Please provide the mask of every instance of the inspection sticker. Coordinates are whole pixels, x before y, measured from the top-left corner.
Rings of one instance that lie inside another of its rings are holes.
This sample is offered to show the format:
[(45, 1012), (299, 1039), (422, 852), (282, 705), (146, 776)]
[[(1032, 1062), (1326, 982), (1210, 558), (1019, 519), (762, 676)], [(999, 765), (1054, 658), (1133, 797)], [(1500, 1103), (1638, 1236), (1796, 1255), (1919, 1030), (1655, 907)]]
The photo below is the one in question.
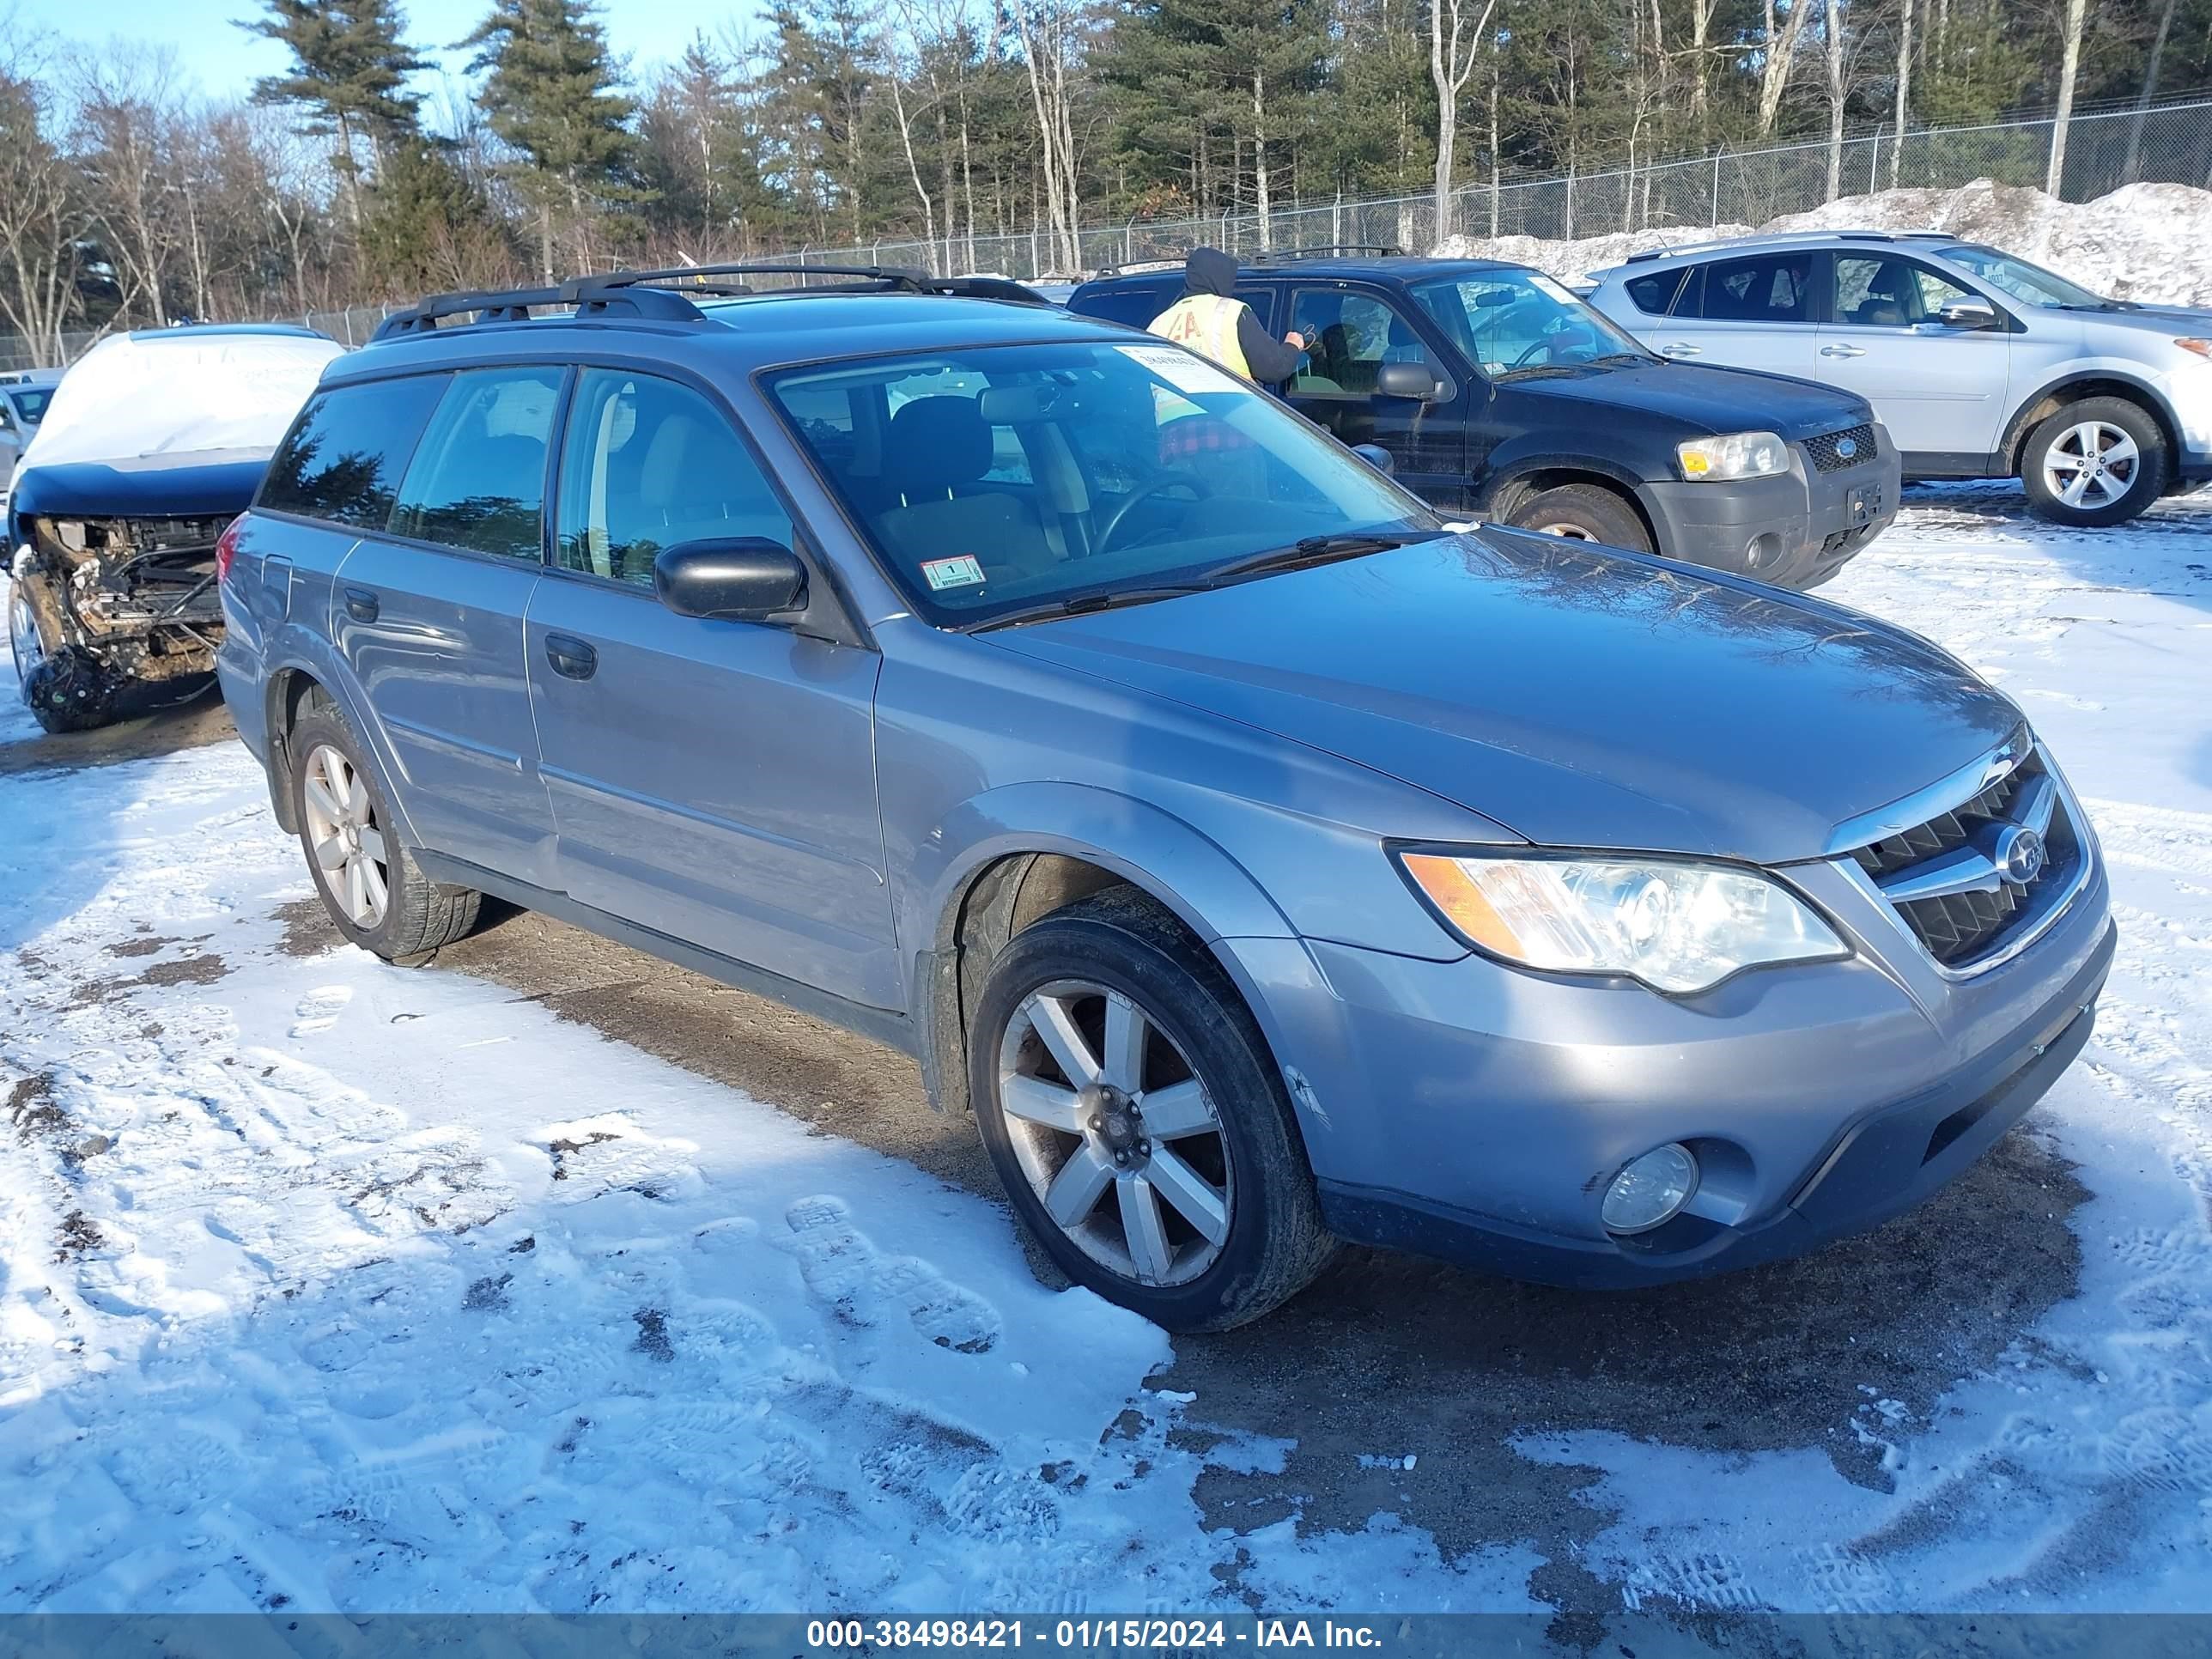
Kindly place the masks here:
[(1173, 346), (1122, 346), (1116, 348), (1121, 354), (1159, 376), (1180, 392), (1196, 393), (1236, 392), (1243, 389), (1231, 375), (1212, 364)]
[(920, 567), (932, 592), (983, 583), (987, 580), (975, 556), (963, 555), (923, 562)]

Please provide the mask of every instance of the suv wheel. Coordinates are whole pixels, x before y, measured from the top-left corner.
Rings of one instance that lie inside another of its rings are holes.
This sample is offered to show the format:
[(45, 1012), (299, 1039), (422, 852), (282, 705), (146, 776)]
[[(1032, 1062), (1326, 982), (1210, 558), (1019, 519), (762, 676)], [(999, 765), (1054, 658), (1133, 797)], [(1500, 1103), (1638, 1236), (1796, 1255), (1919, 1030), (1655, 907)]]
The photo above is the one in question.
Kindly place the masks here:
[(1617, 494), (1599, 485), (1577, 483), (1559, 486), (1533, 494), (1515, 507), (1508, 521), (1514, 526), (1565, 538), (1598, 543), (1643, 554), (1656, 550), (1638, 513)]
[(2167, 443), (2156, 421), (2136, 404), (2118, 398), (2092, 398), (2068, 405), (2038, 425), (2025, 447), (2021, 472), (2030, 505), (2039, 516), (2066, 526), (2098, 526), (2118, 524), (2138, 515), (2162, 493), (2167, 470)]
[(364, 760), (358, 739), (334, 706), (322, 702), (300, 718), (286, 741), (292, 761), (292, 788), (303, 849), (325, 908), (344, 938), (386, 959), (411, 965), (470, 932), (478, 914), (481, 896), (472, 890), (436, 884), (424, 876), (398, 836), (389, 830), (392, 820), (380, 785)]
[(1266, 1315), (1308, 1285), (1332, 1252), (1289, 1102), (1256, 1024), (1218, 963), (1174, 921), (1134, 890), (1115, 888), (1045, 918), (1012, 939), (989, 970), (969, 1034), (970, 1085), (981, 1135), (1017, 1212), (1070, 1279), (1175, 1332), (1225, 1329)]

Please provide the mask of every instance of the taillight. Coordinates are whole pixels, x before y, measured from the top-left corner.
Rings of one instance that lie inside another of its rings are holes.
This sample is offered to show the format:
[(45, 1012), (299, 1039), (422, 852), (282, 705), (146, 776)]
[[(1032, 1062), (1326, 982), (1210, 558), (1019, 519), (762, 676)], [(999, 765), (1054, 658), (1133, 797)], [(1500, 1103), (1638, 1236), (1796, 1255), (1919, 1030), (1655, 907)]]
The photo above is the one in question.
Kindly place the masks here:
[(240, 537), (246, 515), (241, 514), (232, 520), (217, 538), (215, 550), (217, 581), (227, 581), (237, 553)]

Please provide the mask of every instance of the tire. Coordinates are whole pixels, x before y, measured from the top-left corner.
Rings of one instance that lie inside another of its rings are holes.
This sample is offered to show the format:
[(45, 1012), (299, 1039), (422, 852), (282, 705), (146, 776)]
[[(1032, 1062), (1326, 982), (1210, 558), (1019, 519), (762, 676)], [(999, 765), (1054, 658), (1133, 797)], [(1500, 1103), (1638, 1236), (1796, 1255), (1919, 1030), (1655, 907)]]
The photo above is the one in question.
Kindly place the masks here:
[(2166, 489), (2171, 462), (2166, 440), (2156, 420), (2137, 404), (2121, 398), (2100, 397), (2080, 400), (2057, 411), (2034, 428), (2023, 451), (2020, 474), (2033, 512), (2049, 521), (2077, 527), (2110, 526), (2135, 518), (2158, 499)]
[(1637, 511), (1618, 494), (1598, 484), (1572, 483), (1541, 490), (1522, 501), (1511, 512), (1508, 522), (1514, 526), (1573, 539), (1589, 541), (1646, 555), (1655, 551), (1651, 538)]
[(116, 701), (121, 684), (88, 651), (70, 645), (52, 655), (39, 654), (26, 665), (22, 644), (14, 641), (21, 698), (46, 733), (58, 735), (94, 730), (113, 723), (119, 716)]
[(356, 736), (337, 708), (325, 701), (313, 703), (294, 725), (285, 742), (291, 762), (290, 786), (302, 849), (319, 894), (337, 929), (347, 940), (401, 965), (420, 965), (440, 948), (465, 936), (475, 926), (482, 897), (475, 890), (438, 884), (424, 875), (401, 837), (387, 830), (392, 820), (387, 797)]
[[(1071, 1279), (1176, 1333), (1226, 1329), (1263, 1316), (1307, 1286), (1333, 1252), (1287, 1094), (1256, 1023), (1218, 963), (1171, 918), (1133, 888), (1114, 888), (1048, 916), (1013, 938), (989, 968), (969, 1032), (970, 1087), (981, 1133), (1014, 1208), (1048, 1255)], [(1072, 1040), (1095, 1085), (1079, 1094), (1065, 1060)], [(1120, 1044), (1126, 1059), (1104, 1059), (1133, 1028), (1141, 1040)]]

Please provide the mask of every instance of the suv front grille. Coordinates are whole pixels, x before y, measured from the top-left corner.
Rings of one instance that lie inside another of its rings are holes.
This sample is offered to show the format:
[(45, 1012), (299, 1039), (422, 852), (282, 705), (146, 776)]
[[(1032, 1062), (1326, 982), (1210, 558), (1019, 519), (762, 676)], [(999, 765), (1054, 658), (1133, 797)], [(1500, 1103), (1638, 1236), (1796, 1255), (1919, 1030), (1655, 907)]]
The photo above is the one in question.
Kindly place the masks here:
[[(1945, 967), (1966, 969), (2001, 946), (2019, 929), (2065, 902), (2084, 855), (2081, 838), (2040, 751), (2030, 749), (2017, 765), (1958, 805), (1877, 842), (1853, 849), (1851, 856), (1929, 954)], [(2033, 835), (2042, 848), (2042, 860), (2024, 881), (2017, 864), (2008, 872), (2002, 863), (2023, 832)]]
[[(1863, 424), (1840, 431), (1804, 440), (1804, 447), (1818, 471), (1831, 472), (1874, 460), (1877, 449), (1872, 425)], [(1844, 454), (1842, 447), (1848, 441), (1851, 453)]]

